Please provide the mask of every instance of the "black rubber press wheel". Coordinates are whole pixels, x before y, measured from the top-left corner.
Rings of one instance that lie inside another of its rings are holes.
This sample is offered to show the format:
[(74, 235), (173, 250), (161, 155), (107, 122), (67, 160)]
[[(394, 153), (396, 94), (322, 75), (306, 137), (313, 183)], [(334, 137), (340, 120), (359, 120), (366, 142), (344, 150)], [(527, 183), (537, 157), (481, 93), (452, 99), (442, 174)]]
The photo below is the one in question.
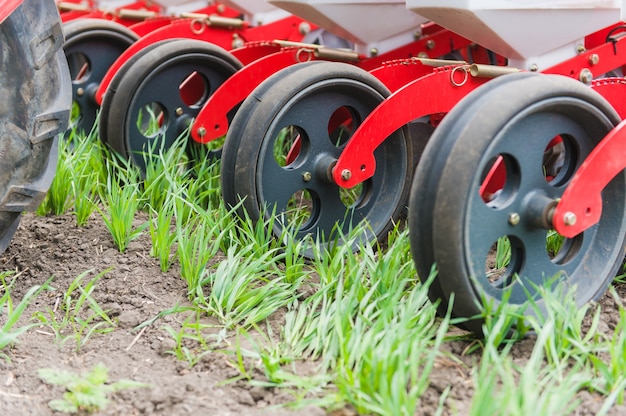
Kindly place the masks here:
[(118, 23), (103, 19), (92, 19), (86, 18), (69, 21), (63, 25), (65, 40), (64, 49), (68, 62), (72, 79), (72, 92), (73, 102), (71, 126), (82, 133), (89, 133), (94, 126), (99, 108), (99, 104), (95, 101), (95, 94), (104, 76), (110, 67), (125, 50), (138, 39), (138, 35), (126, 27)]
[[(470, 318), (480, 314), (482, 299), (497, 304), (508, 292), (511, 304), (522, 305), (537, 294), (537, 287), (561, 283), (574, 290), (575, 301), (580, 305), (598, 298), (605, 290), (623, 260), (626, 231), (626, 184), (624, 175), (617, 176), (603, 192), (603, 215), (600, 223), (574, 238), (568, 240), (556, 234), (550, 223), (550, 211), (569, 183), (581, 163), (594, 147), (620, 120), (611, 105), (594, 91), (574, 80), (559, 75), (515, 74), (491, 81), (459, 102), (433, 133), (415, 173), (409, 207), (410, 242), (419, 276), (425, 279), (434, 263), (438, 269), (438, 275), (431, 289), (431, 298), (442, 298), (445, 303), (454, 292), (454, 316)], [(482, 319), (474, 319), (462, 325), (476, 332), (481, 332)], [(540, 311), (543, 306), (542, 299), (536, 299)], [(536, 313), (531, 307), (526, 313)], [(496, 263), (496, 252), (501, 257)]]
[(0, 26), (0, 35), (2, 71), (0, 71), (0, 86), (3, 104), (0, 119), (0, 252), (5, 250), (16, 231), (21, 212), (35, 210), (46, 194), (54, 175), (57, 159), (57, 137), (67, 129), (71, 104), (71, 83), (67, 63), (62, 50), (63, 38), (61, 23), (55, 2), (51, 0), (25, 0)]
[[(255, 221), (275, 214), (274, 233), (278, 237), (285, 228), (295, 231), (296, 237), (303, 240), (310, 236), (328, 244), (340, 238), (359, 225), (365, 225), (363, 235), (366, 240), (383, 239), (405, 208), (412, 172), (411, 142), (403, 128), (387, 139), (376, 152), (376, 173), (372, 178), (350, 190), (341, 189), (332, 178), (332, 168), (353, 133), (371, 111), (390, 93), (381, 82), (364, 70), (347, 64), (326, 62), (311, 62), (290, 67), (273, 75), (265, 81), (242, 103), (231, 124), (223, 151), (221, 178), (223, 195), (227, 204), (234, 205), (243, 199), (242, 209)], [(358, 237), (352, 247), (355, 251), (359, 245)]]
[[(101, 138), (118, 153), (128, 158), (145, 173), (146, 154), (161, 149), (166, 150), (184, 133), (209, 97), (220, 85), (242, 66), (236, 58), (225, 50), (207, 42), (185, 39), (175, 39), (154, 46), (116, 74), (103, 99), (100, 126)], [(214, 152), (211, 157), (220, 157), (221, 149)]]

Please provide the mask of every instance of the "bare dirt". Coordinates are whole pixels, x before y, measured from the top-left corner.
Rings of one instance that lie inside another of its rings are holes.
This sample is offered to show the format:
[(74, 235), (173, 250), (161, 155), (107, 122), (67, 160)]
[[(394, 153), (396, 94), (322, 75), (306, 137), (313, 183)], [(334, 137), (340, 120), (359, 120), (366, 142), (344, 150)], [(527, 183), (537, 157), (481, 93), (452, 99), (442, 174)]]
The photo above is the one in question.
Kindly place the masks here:
[[(98, 363), (103, 363), (109, 370), (109, 380), (129, 379), (150, 384), (148, 388), (125, 390), (113, 394), (109, 404), (99, 415), (164, 415), (324, 415), (327, 411), (314, 406), (296, 410), (274, 406), (288, 402), (293, 398), (284, 391), (255, 387), (244, 381), (224, 382), (240, 376), (232, 355), (217, 351), (204, 355), (194, 367), (170, 353), (176, 344), (164, 327), (179, 328), (185, 318), (185, 314), (173, 314), (162, 317), (142, 330), (134, 330), (138, 325), (155, 317), (160, 312), (186, 302), (186, 284), (179, 276), (176, 264), (166, 273), (161, 272), (158, 261), (149, 255), (150, 239), (147, 233), (132, 242), (126, 252), (120, 253), (115, 247), (109, 234), (98, 215), (93, 215), (86, 227), (77, 227), (73, 215), (41, 217), (26, 213), (9, 248), (0, 257), (1, 271), (14, 270), (16, 280), (11, 291), (16, 304), (33, 285), (40, 285), (53, 275), (52, 288), (38, 296), (23, 316), (23, 325), (38, 311), (59, 310), (59, 302), (72, 281), (82, 273), (91, 270), (89, 278), (107, 270), (98, 282), (92, 296), (118, 324), (111, 333), (95, 335), (79, 348), (73, 339), (62, 344), (57, 341), (51, 328), (44, 326), (33, 328), (22, 335), (14, 347), (4, 349), (5, 359), (0, 358), (0, 415), (47, 415), (55, 413), (48, 406), (49, 400), (61, 398), (64, 388), (46, 384), (39, 377), (37, 371), (42, 368), (52, 368), (80, 373), (88, 370)], [(445, 343), (445, 348), (455, 360), (443, 359), (437, 363), (428, 389), (416, 414), (423, 415), (434, 414), (441, 395), (448, 386), (452, 386), (447, 401), (449, 414), (467, 414), (471, 400), (472, 391), (471, 370), (479, 356), (465, 354), (468, 344), (464, 342)], [(619, 318), (617, 308), (609, 295), (603, 298), (602, 328), (609, 334)], [(577, 415), (595, 415), (603, 403), (603, 397), (583, 391)], [(530, 338), (517, 344), (512, 353), (522, 360), (529, 355), (533, 345)], [(333, 412), (334, 416), (355, 415), (349, 407)], [(616, 406), (609, 414), (626, 414), (625, 406)], [(626, 288), (618, 286), (618, 290), (623, 296)], [(260, 370), (254, 378), (263, 379)], [(273, 318), (279, 326), (281, 317)], [(0, 315), (0, 326), (4, 317)]]

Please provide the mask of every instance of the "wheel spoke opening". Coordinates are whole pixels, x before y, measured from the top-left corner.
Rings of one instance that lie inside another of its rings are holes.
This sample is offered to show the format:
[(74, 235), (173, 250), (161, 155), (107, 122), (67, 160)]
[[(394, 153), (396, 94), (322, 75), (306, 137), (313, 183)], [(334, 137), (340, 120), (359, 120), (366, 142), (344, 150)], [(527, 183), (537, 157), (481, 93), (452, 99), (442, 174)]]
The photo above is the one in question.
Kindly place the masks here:
[(349, 209), (352, 208), (358, 208), (367, 202), (367, 198), (370, 194), (370, 187), (364, 182), (357, 185), (351, 188), (339, 188), (340, 198), (345, 207)]
[(513, 236), (507, 235), (503, 235), (496, 240), (491, 246), (487, 254), (485, 261), (485, 268), (487, 280), (494, 288), (503, 289), (508, 287), (513, 283), (515, 278), (519, 273), (524, 263), (525, 254), (520, 240)]
[(515, 158), (507, 154), (498, 154), (489, 161), (483, 171), (481, 178), (481, 184), (479, 190), (480, 196), (486, 205), (495, 209), (504, 207), (513, 199), (518, 192), (521, 180), (521, 173), (520, 168)]
[(291, 125), (279, 130), (273, 142), (273, 154), (275, 162), (281, 167), (288, 168), (297, 166), (303, 160), (308, 149), (308, 137), (304, 131), (299, 127)]
[(300, 189), (291, 195), (287, 202), (286, 208), (282, 214), (283, 227), (297, 231), (307, 229), (311, 224), (315, 222), (317, 206), (320, 204), (315, 192), (307, 189)]
[(358, 113), (352, 108), (348, 106), (341, 106), (334, 111), (329, 120), (328, 125), (328, 133), (332, 144), (337, 147), (344, 147), (360, 123), (358, 119)]
[(553, 229), (552, 229), (547, 232), (546, 239), (546, 252), (553, 263), (560, 265), (565, 265), (575, 258), (583, 245), (584, 233), (580, 234), (572, 239), (566, 238), (560, 235)]
[(548, 144), (544, 150), (542, 165), (544, 177), (548, 183), (556, 187), (560, 187), (569, 182), (577, 168), (580, 159), (579, 154), (580, 152), (576, 144), (576, 140), (571, 136), (567, 134), (561, 134), (554, 137)]
[(180, 97), (185, 105), (191, 108), (198, 109), (204, 105), (210, 94), (211, 86), (207, 78), (203, 75), (196, 71), (194, 71), (186, 76), (179, 85), (179, 91)]
[(79, 52), (75, 52), (67, 55), (68, 64), (73, 85), (74, 84), (81, 84), (87, 82), (91, 75), (92, 71), (91, 63), (88, 57), (84, 54)]
[(167, 126), (168, 115), (165, 106), (157, 102), (150, 102), (139, 109), (136, 119), (136, 124), (137, 128), (142, 135), (147, 138), (152, 139), (165, 133)]

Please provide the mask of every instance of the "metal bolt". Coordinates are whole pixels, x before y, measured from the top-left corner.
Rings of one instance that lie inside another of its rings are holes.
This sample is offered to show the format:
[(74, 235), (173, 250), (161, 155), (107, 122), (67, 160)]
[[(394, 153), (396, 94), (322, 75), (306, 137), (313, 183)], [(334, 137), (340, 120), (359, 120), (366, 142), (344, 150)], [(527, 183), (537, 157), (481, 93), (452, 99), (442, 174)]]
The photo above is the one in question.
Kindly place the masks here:
[(599, 62), (600, 58), (598, 54), (591, 54), (588, 59), (589, 63), (589, 64), (593, 65), (597, 65)]
[(233, 39), (231, 43), (232, 48), (235, 49), (242, 47), (244, 45), (244, 41), (241, 39), (239, 35), (235, 33), (232, 37)]
[(78, 88), (76, 92), (78, 96), (83, 96), (85, 92), (86, 91), (82, 88)]
[(201, 128), (198, 128), (197, 132), (200, 137), (204, 137), (206, 134), (206, 129), (203, 127), (199, 127)]
[(426, 42), (426, 45), (425, 45), (428, 50), (431, 50), (435, 48), (435, 44), (434, 40), (431, 39)]
[(352, 176), (352, 172), (348, 169), (344, 169), (341, 173), (341, 176), (342, 180), (346, 181), (350, 180)]
[(378, 55), (378, 49), (376, 48), (372, 48), (370, 51), (370, 55), (373, 57)]
[(180, 115), (181, 117), (184, 113), (183, 109), (179, 107), (175, 111), (176, 115), (180, 117)]
[(579, 76), (579, 80), (585, 84), (588, 85), (592, 82), (593, 78), (593, 74), (592, 73), (588, 68), (584, 68), (580, 73)]
[(225, 12), (226, 8), (225, 5), (221, 4), (220, 3), (217, 7), (217, 12), (221, 14)]
[(568, 226), (572, 226), (576, 224), (577, 219), (576, 215), (572, 212), (566, 212), (563, 216), (563, 221), (564, 225)]
[(299, 26), (299, 31), (300, 35), (306, 35), (311, 31), (311, 27), (309, 23), (307, 22), (301, 22)]
[(510, 225), (514, 226), (518, 225), (521, 219), (519, 214), (515, 212), (508, 214), (508, 221)]
[(576, 49), (578, 53), (582, 53), (586, 51), (586, 49), (584, 45), (580, 44), (578, 44)]
[(304, 181), (307, 182), (311, 181), (312, 177), (312, 176), (311, 172), (307, 172), (309, 171), (305, 172), (304, 172), (302, 176)]
[(539, 69), (538, 65), (536, 64), (531, 64), (529, 69), (533, 72), (537, 72)]

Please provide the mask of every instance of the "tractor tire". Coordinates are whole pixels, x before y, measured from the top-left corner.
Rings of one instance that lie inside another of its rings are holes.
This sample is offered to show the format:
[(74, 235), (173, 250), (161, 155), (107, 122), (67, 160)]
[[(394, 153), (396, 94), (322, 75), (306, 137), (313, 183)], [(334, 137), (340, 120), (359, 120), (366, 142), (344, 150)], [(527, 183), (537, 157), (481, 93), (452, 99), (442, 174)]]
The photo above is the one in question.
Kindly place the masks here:
[(67, 62), (62, 48), (64, 42), (62, 26), (55, 2), (51, 0), (24, 0), (13, 13), (0, 24), (0, 59), (2, 66), (0, 73), (0, 89), (2, 96), (0, 107), (0, 254), (7, 248), (17, 228), (22, 211), (35, 211), (47, 193), (56, 169), (59, 134), (67, 129), (72, 99), (71, 81)]

